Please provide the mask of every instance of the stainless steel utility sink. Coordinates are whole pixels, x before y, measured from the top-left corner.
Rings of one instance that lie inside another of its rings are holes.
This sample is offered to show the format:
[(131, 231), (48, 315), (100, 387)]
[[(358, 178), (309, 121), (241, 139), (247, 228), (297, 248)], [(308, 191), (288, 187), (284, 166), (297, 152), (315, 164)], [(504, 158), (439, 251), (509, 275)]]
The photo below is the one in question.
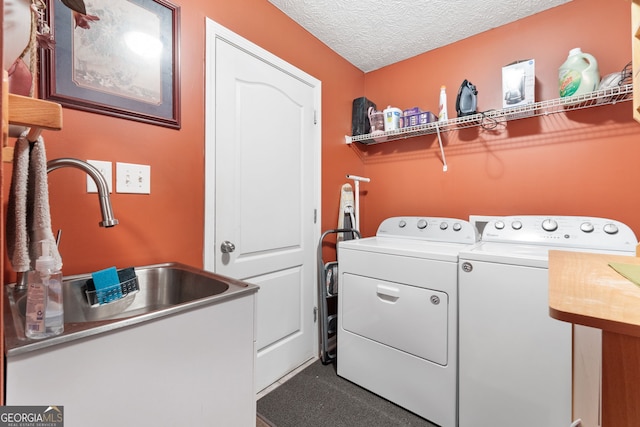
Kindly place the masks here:
[(24, 321), (26, 302), (26, 292), (15, 290), (13, 284), (6, 287), (9, 310), (5, 316), (7, 351), (27, 345), (37, 348), (57, 342), (73, 339), (125, 326), (163, 316), (170, 315), (205, 305), (216, 303), (228, 298), (232, 298), (246, 292), (256, 292), (257, 286), (177, 263), (167, 263), (135, 268), (139, 290), (114, 301), (102, 305), (90, 304), (85, 293), (87, 280), (91, 278), (90, 274), (70, 276), (63, 280), (63, 290), (65, 329), (62, 335), (41, 340), (28, 340), (24, 334)]

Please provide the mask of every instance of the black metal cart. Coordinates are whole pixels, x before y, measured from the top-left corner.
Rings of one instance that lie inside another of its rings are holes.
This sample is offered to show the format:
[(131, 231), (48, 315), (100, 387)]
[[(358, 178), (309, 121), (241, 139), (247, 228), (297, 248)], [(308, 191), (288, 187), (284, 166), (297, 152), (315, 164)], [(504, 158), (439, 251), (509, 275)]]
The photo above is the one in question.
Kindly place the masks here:
[(351, 228), (340, 228), (325, 231), (322, 235), (319, 242), (317, 254), (318, 258), (318, 293), (319, 315), (320, 357), (322, 363), (326, 365), (336, 359), (337, 353), (337, 306), (338, 284), (338, 261), (333, 261), (325, 263), (322, 256), (323, 242), (328, 235), (342, 233), (345, 235), (345, 239), (361, 238), (359, 231)]

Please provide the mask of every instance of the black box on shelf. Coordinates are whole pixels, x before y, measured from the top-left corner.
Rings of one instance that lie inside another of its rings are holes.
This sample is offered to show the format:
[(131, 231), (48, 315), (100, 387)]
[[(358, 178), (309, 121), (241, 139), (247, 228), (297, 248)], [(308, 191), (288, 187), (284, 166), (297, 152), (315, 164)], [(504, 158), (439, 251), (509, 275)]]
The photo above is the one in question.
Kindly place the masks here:
[(370, 107), (376, 108), (376, 104), (364, 97), (353, 99), (352, 110), (352, 136), (367, 134), (369, 134), (371, 130), (368, 113)]

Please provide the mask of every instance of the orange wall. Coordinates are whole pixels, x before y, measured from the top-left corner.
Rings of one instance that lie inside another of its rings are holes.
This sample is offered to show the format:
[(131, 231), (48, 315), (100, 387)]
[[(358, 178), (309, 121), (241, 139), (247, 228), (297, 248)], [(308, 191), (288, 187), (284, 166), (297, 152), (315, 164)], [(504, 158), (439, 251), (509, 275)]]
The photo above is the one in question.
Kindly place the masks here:
[[(362, 187), (366, 190), (361, 199), (362, 232), (366, 235), (374, 234), (380, 221), (387, 217), (398, 215), (444, 216), (466, 218), (471, 214), (491, 215), (526, 214), (589, 215), (615, 218), (629, 224), (640, 238), (640, 201), (635, 186), (640, 180), (640, 124), (633, 121), (631, 101), (621, 104), (550, 116), (510, 122), (504, 131), (496, 133), (474, 129), (448, 133), (442, 137), (449, 171), (443, 174), (437, 137), (433, 135), (370, 146), (355, 145), (351, 148), (364, 160), (364, 174), (373, 180)], [(501, 108), (501, 67), (516, 60), (535, 58), (537, 100), (557, 99), (557, 71), (572, 47), (579, 47), (598, 58), (601, 75), (619, 71), (631, 60), (630, 1), (614, 0), (604, 3), (598, 0), (575, 0), (570, 3), (367, 74), (364, 93), (381, 108), (390, 105), (405, 108), (417, 106), (437, 113), (440, 85), (447, 85), (449, 117), (456, 117), (455, 100), (458, 88), (465, 77), (478, 86), (478, 111)]]
[[(115, 265), (120, 267), (170, 261), (177, 261), (202, 267), (204, 213), (205, 57), (205, 16), (210, 18), (275, 54), (322, 81), (323, 128), (323, 194), (325, 214), (322, 225), (323, 229), (335, 226), (338, 209), (338, 191), (346, 173), (359, 173), (362, 166), (353, 152), (343, 144), (344, 137), (350, 130), (351, 100), (362, 95), (365, 75), (317, 40), (265, 0), (237, 0), (232, 2), (219, 0), (173, 0), (181, 9), (181, 61), (182, 127), (179, 131), (64, 108), (64, 130), (44, 133), (48, 158), (69, 157), (151, 165), (151, 195), (112, 194), (113, 209), (119, 225), (109, 229), (98, 228), (100, 217), (96, 194), (86, 194), (85, 176), (81, 171), (67, 168), (54, 171), (49, 175), (53, 230), (63, 229), (60, 248), (63, 258), (65, 275), (87, 272)], [(8, 281), (15, 279), (9, 264), (4, 273)], [(6, 166), (4, 176), (10, 178), (11, 166)]]
[[(501, 66), (518, 59), (536, 58), (537, 100), (557, 98), (556, 72), (570, 48), (579, 46), (599, 58), (601, 75), (620, 70), (631, 58), (629, 0), (611, 0), (604, 9), (598, 0), (575, 0), (563, 6), (364, 75), (309, 34), (265, 0), (191, 0), (173, 1), (181, 7), (181, 61), (182, 129), (178, 131), (64, 108), (64, 130), (44, 133), (49, 158), (65, 156), (151, 165), (151, 196), (112, 193), (113, 208), (121, 224), (111, 229), (98, 228), (99, 212), (95, 194), (86, 194), (84, 176), (77, 170), (61, 169), (49, 174), (53, 228), (63, 230), (61, 248), (66, 275), (112, 266), (140, 265), (173, 260), (202, 267), (204, 209), (205, 15), (323, 81), (322, 139), (322, 230), (336, 227), (339, 191), (347, 173), (369, 176), (373, 182), (362, 185), (361, 212), (363, 235), (373, 235), (380, 221), (392, 215), (417, 215), (466, 217), (470, 214), (579, 214), (612, 217), (630, 224), (640, 236), (640, 217), (635, 215), (639, 202), (631, 183), (640, 182), (640, 172), (636, 165), (640, 149), (635, 142), (640, 135), (640, 125), (632, 121), (631, 103), (514, 122), (498, 134), (476, 130), (447, 133), (444, 138), (449, 171), (443, 174), (435, 135), (367, 147), (358, 144), (344, 145), (344, 135), (350, 133), (351, 101), (364, 94), (382, 107), (389, 104), (405, 108), (416, 106), (436, 111), (440, 84), (448, 86), (450, 117), (454, 116), (455, 93), (465, 77), (479, 87), (479, 110), (501, 108)], [(7, 264), (4, 279), (13, 280), (13, 273)], [(4, 178), (10, 177), (10, 166), (4, 168)]]

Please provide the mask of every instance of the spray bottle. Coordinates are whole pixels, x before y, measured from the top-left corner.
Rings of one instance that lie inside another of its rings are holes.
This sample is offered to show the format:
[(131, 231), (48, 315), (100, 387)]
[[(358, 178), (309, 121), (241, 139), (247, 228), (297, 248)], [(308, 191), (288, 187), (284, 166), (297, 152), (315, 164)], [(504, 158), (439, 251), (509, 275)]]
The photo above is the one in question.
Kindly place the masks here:
[(443, 84), (441, 87), (439, 99), (439, 106), (438, 121), (444, 121), (448, 120), (447, 105), (447, 101), (446, 88)]
[(62, 285), (62, 272), (55, 269), (54, 260), (50, 254), (48, 241), (40, 241), (42, 252), (35, 264), (35, 270), (29, 273), (27, 297), (25, 334), (28, 338), (39, 339), (57, 335), (63, 332), (64, 326), (64, 319)]

